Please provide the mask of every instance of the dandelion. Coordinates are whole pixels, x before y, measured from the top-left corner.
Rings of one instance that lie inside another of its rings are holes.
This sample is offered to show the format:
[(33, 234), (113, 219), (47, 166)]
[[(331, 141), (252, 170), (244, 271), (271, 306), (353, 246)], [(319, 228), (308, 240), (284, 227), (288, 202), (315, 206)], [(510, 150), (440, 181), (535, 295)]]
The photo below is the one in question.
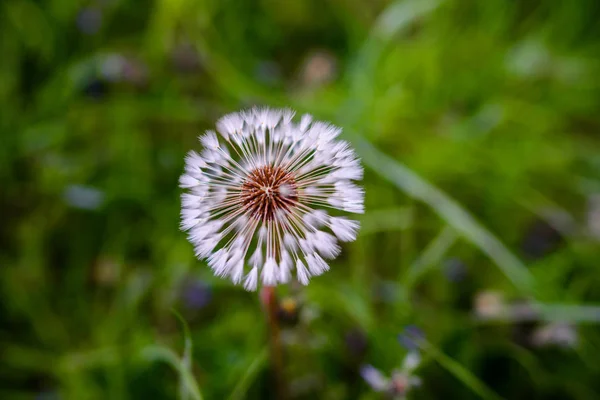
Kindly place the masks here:
[(355, 240), (359, 226), (357, 222), (338, 215), (330, 215), (322, 208), (327, 207), (342, 212), (363, 213), (363, 190), (353, 182), (362, 179), (363, 171), (359, 161), (349, 144), (335, 138), (341, 133), (341, 129), (327, 123), (312, 120), (312, 116), (304, 115), (299, 122), (292, 122), (294, 114), (291, 110), (255, 109), (226, 115), (216, 123), (220, 137), (213, 131), (208, 131), (199, 139), (204, 148), (200, 154), (191, 150), (186, 159), (185, 173), (180, 177), (180, 185), (188, 191), (182, 195), (182, 229), (188, 232), (189, 240), (195, 247), (196, 256), (207, 260), (210, 267), (217, 276), (226, 277), (252, 291), (259, 285), (272, 286), (290, 281), (294, 272), (297, 280), (305, 286), (311, 277), (320, 275), (330, 268), (325, 259), (334, 259), (341, 251), (338, 241), (347, 242)]

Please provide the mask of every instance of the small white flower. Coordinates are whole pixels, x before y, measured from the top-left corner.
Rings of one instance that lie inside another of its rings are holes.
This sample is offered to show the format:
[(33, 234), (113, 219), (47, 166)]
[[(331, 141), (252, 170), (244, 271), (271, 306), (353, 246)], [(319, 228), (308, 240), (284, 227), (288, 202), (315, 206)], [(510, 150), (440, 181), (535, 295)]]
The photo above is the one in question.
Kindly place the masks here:
[(186, 157), (185, 173), (180, 177), (180, 186), (188, 192), (182, 194), (181, 228), (186, 231), (198, 257), (207, 259), (209, 266), (217, 276), (226, 277), (250, 290), (256, 290), (259, 283), (270, 286), (288, 282), (295, 272), (296, 279), (305, 286), (311, 277), (320, 274), (330, 269), (325, 259), (334, 259), (341, 251), (338, 241), (346, 242), (355, 240), (359, 226), (358, 222), (336, 216), (331, 216), (320, 208), (327, 207), (354, 213), (364, 213), (364, 191), (352, 181), (362, 179), (363, 172), (360, 162), (347, 142), (336, 140), (342, 129), (326, 123), (315, 121), (308, 115), (303, 116), (298, 124), (292, 121), (294, 114), (291, 110), (255, 109), (223, 116), (216, 125), (221, 138), (213, 131), (208, 131), (199, 138), (204, 149), (199, 154), (193, 151)]
[(371, 365), (365, 365), (360, 368), (360, 373), (362, 377), (375, 391), (380, 392), (387, 390), (390, 384), (390, 381), (382, 372)]
[(421, 358), (419, 353), (415, 351), (410, 351), (406, 356), (403, 362), (403, 364), (402, 368), (404, 371), (411, 372), (419, 366), (421, 362)]
[(414, 374), (414, 370), (420, 365), (421, 360), (420, 355), (416, 352), (409, 352), (406, 356), (401, 368), (393, 370), (389, 378), (380, 371), (371, 365), (365, 365), (360, 368), (360, 373), (365, 381), (374, 391), (387, 393), (391, 398), (398, 399), (405, 399), (407, 394), (414, 388), (421, 385), (421, 381), (419, 377)]
[(540, 347), (547, 346), (556, 346), (564, 348), (572, 348), (576, 346), (579, 339), (577, 329), (571, 324), (560, 322), (552, 322), (537, 328), (533, 333), (532, 338), (533, 344)]
[(494, 291), (483, 291), (476, 294), (474, 304), (475, 315), (479, 318), (484, 319), (493, 319), (503, 317), (506, 313), (506, 304), (502, 293)]

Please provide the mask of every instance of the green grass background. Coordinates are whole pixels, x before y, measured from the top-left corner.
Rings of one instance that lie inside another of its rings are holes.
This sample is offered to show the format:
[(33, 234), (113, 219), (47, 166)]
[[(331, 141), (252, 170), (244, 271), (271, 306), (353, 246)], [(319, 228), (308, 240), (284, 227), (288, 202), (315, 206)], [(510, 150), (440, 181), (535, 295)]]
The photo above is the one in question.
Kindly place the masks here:
[[(269, 365), (266, 324), (257, 296), (214, 277), (179, 230), (179, 178), (187, 150), (200, 148), (195, 138), (223, 114), (255, 105), (288, 106), (344, 127), (343, 138), (352, 142), (365, 165), (366, 211), (358, 241), (346, 245), (330, 271), (302, 290), (281, 288), (281, 294), (300, 303), (298, 321), (285, 327), (286, 375), (293, 399), (379, 399), (357, 374), (361, 364), (371, 364), (388, 374), (407, 354), (396, 338), (408, 324), (421, 328), (427, 340), (418, 374), (424, 383), (408, 396), (414, 399), (597, 399), (600, 395), (600, 249), (598, 236), (600, 173), (600, 4), (595, 0), (560, 1), (456, 0), (171, 0), (137, 1), (4, 0), (0, 4), (0, 399), (274, 399)], [(485, 289), (500, 292), (509, 301), (540, 302), (540, 321), (487, 322), (474, 319), (473, 298)], [(567, 321), (577, 330), (577, 344), (568, 348), (532, 345), (531, 332), (549, 320)], [(126, 60), (126, 72), (108, 76), (106, 60)], [(204, 300), (190, 305), (189, 291)], [(183, 325), (171, 310), (175, 309), (187, 323)]]

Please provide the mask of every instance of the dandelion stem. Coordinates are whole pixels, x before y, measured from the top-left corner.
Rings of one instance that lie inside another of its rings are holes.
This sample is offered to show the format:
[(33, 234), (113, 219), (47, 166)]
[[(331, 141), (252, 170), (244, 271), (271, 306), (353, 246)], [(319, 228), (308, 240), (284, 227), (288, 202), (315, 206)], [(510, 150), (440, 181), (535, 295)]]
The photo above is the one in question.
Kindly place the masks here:
[(277, 316), (277, 306), (278, 302), (276, 294), (275, 287), (271, 286), (263, 286), (260, 293), (260, 298), (266, 315), (269, 328), (269, 340), (270, 348), (272, 373), (274, 378), (276, 387), (277, 399), (284, 400), (288, 398), (286, 381), (284, 372), (283, 351), (281, 342), (279, 322)]

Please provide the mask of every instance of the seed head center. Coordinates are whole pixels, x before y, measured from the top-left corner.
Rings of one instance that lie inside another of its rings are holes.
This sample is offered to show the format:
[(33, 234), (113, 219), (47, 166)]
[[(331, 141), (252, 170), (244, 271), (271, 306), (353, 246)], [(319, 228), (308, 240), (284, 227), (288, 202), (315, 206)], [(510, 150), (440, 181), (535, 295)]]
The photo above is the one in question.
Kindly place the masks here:
[(247, 213), (253, 218), (265, 221), (272, 220), (278, 211), (289, 211), (296, 203), (298, 199), (298, 193), (296, 183), (293, 174), (278, 166), (272, 166), (268, 165), (254, 169), (248, 176), (242, 185), (241, 196), (242, 205)]

